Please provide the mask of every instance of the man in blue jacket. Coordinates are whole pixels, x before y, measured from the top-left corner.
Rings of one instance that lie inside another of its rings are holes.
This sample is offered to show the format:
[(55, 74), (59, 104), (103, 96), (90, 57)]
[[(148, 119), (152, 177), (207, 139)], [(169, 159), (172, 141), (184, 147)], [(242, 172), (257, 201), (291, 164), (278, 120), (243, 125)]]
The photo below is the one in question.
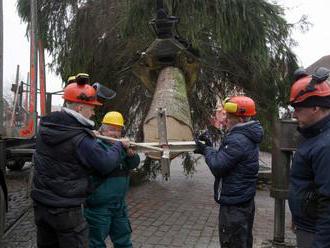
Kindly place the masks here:
[(31, 195), (34, 205), (34, 215), (37, 228), (37, 244), (39, 248), (49, 248), (88, 247), (88, 227), (82, 212), (82, 207), (87, 197), (94, 189), (90, 181), (90, 174), (96, 174), (107, 175), (120, 166), (120, 154), (129, 147), (127, 142), (116, 142), (111, 149), (105, 150), (97, 141), (93, 134), (94, 122), (89, 119), (94, 113), (94, 107), (102, 104), (96, 100), (97, 94), (96, 90), (78, 77), (77, 81), (66, 86), (64, 90), (65, 107), (60, 111), (51, 113), (40, 120), (39, 129), (36, 140), (36, 150), (34, 156), (35, 167)]
[[(226, 126), (228, 131), (218, 151), (210, 147), (211, 143), (203, 137), (196, 141), (197, 147), (196, 153), (204, 154), (206, 162), (215, 178), (214, 189), (214, 198), (216, 202), (220, 204), (219, 221), (219, 235), (222, 248), (252, 248), (253, 242), (252, 230), (255, 210), (254, 198), (256, 191), (256, 185), (258, 176), (259, 162), (259, 145), (263, 136), (263, 130), (259, 122), (251, 119), (256, 113), (254, 101), (250, 98), (245, 96), (235, 96), (228, 99), (224, 105), (226, 113)], [(207, 141), (203, 144), (200, 140)]]
[(298, 131), (302, 134), (305, 139), (298, 147), (294, 157), (290, 176), (289, 203), (290, 208), (296, 228), (297, 244), (297, 248), (321, 248), (330, 247), (330, 88), (328, 78), (330, 71), (324, 68), (318, 68), (312, 76), (307, 75), (304, 71), (300, 70), (296, 72), (296, 80), (291, 88), (290, 101), (295, 110), (293, 115), (298, 121)]
[[(109, 174), (107, 177), (93, 177), (93, 182), (98, 185), (99, 185), (94, 193), (90, 195), (86, 202), (85, 215), (90, 228), (89, 247), (92, 248), (106, 248), (105, 240), (109, 235), (115, 248), (132, 248), (131, 235), (131, 228), (128, 216), (127, 207), (125, 199), (129, 188), (129, 170), (136, 168), (140, 162), (139, 157), (133, 150), (129, 149), (126, 151), (122, 151), (120, 155), (120, 166)], [(102, 135), (120, 139), (124, 121), (122, 115), (118, 112), (113, 111), (108, 113), (104, 116), (100, 130)], [(103, 146), (104, 150), (109, 150), (114, 144), (99, 140), (99, 144)]]

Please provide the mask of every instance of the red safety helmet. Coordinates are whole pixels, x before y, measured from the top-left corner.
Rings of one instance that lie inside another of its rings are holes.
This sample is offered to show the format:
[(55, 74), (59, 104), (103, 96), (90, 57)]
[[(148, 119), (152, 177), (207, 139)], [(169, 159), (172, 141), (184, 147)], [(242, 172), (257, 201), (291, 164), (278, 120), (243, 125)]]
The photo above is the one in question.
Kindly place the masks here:
[(246, 96), (233, 96), (235, 97), (231, 97), (225, 101), (224, 106), (225, 111), (228, 113), (234, 114), (234, 115), (242, 117), (249, 117), (254, 116), (256, 115), (256, 111), (255, 102), (250, 98)]
[(64, 90), (64, 94), (63, 98), (68, 101), (78, 103), (101, 106), (103, 104), (98, 101), (97, 100), (97, 94), (96, 89), (89, 85), (90, 84), (85, 84), (71, 83), (66, 86)]
[(316, 70), (312, 76), (302, 73), (300, 76), (298, 70), (298, 75), (295, 75), (297, 80), (294, 83), (291, 88), (290, 97), (290, 104), (294, 105), (298, 103), (305, 101), (308, 97), (316, 96), (321, 97), (330, 96), (330, 85), (327, 79), (329, 75), (329, 70), (321, 67)]

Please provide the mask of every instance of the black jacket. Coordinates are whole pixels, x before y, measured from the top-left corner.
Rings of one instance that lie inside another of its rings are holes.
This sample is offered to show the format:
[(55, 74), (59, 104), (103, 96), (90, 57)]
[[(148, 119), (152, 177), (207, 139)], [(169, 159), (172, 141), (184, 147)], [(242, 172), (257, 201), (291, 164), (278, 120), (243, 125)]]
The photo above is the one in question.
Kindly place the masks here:
[[(31, 194), (32, 199), (44, 205), (52, 207), (73, 207), (78, 206), (84, 203), (89, 193), (93, 191), (89, 179), (91, 173), (107, 174), (120, 165), (120, 154), (123, 149), (120, 144), (115, 144), (112, 150), (106, 151), (98, 144), (96, 140), (91, 134), (92, 127), (81, 123), (74, 117), (64, 112), (54, 112), (49, 115), (41, 119), (36, 144), (36, 150), (34, 156), (35, 170), (33, 180), (33, 186)], [(89, 160), (93, 158), (93, 165)]]
[[(294, 157), (290, 175), (289, 204), (295, 225), (302, 230), (317, 233), (312, 247), (330, 247), (330, 160), (330, 115), (312, 126), (304, 129), (298, 129), (306, 139), (304, 142), (299, 145)], [(311, 192), (316, 193), (316, 198), (312, 204), (308, 204)]]
[(222, 205), (237, 205), (249, 201), (255, 196), (259, 165), (259, 143), (261, 142), (263, 135), (263, 129), (258, 121), (251, 121), (246, 123), (235, 125), (225, 137), (218, 151), (208, 147), (205, 152), (205, 160), (215, 178), (214, 189), (214, 200)]

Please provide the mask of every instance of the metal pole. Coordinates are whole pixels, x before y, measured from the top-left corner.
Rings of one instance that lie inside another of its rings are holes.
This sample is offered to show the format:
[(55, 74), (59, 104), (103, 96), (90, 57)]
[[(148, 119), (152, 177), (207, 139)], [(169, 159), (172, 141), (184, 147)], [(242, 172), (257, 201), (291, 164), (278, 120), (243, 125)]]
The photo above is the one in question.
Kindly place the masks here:
[(52, 105), (52, 93), (46, 93), (46, 114), (50, 114), (51, 113)]
[(16, 80), (16, 88), (17, 86), (16, 91), (14, 97), (13, 105), (12, 114), (10, 125), (10, 127), (13, 127), (16, 113), (16, 107), (18, 98), (19, 90), (19, 65), (17, 65)]
[(30, 75), (28, 71), (27, 76), (26, 83), (25, 92), (24, 97), (25, 95), (24, 102), (24, 107), (25, 113), (24, 122), (26, 123), (28, 119), (29, 115), (28, 117), (28, 106), (29, 102), (28, 104), (29, 98), (28, 100), (29, 92)]
[(276, 199), (275, 197), (275, 202), (274, 221), (274, 243), (276, 244), (280, 244), (284, 243), (285, 239), (285, 200), (281, 199)]
[(19, 99), (18, 101), (19, 111), (22, 110), (23, 106), (23, 90), (24, 92), (23, 86), (24, 88), (23, 83), (23, 82), (22, 80), (19, 84)]
[(30, 106), (30, 111), (29, 109), (30, 114), (34, 115), (34, 130), (36, 130), (37, 122), (37, 72), (38, 74), (37, 66), (38, 62), (37, 35), (37, 0), (32, 0), (30, 1), (31, 5), (31, 22), (30, 53)]
[[(129, 144), (133, 146), (140, 147), (155, 151), (163, 152), (163, 149), (158, 147), (151, 146), (147, 144), (141, 143), (137, 143), (133, 141), (129, 141)], [(100, 135), (94, 135), (98, 138), (104, 140), (110, 141), (112, 142), (121, 141), (121, 139), (119, 139), (111, 137)]]
[(39, 53), (39, 71), (40, 95), (40, 104), (41, 116), (45, 116), (46, 114), (46, 82), (45, 67), (45, 63), (44, 50), (43, 43), (41, 39), (40, 38), (38, 43)]
[(162, 108), (159, 108), (158, 111), (157, 121), (158, 123), (158, 128), (159, 142), (160, 146), (164, 149), (164, 151), (161, 157), (161, 172), (163, 177), (167, 181), (170, 176), (170, 151), (168, 145), (167, 131), (166, 114), (166, 110)]
[(3, 136), (3, 130), (4, 124), (3, 126), (4, 109), (3, 90), (3, 2), (4, 1), (0, 0), (0, 136)]

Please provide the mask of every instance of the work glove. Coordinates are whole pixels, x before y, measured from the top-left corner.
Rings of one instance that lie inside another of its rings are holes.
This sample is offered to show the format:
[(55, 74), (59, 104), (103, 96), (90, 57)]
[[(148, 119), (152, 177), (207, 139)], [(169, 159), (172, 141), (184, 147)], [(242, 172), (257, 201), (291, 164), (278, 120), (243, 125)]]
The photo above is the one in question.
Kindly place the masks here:
[(207, 146), (198, 139), (195, 138), (195, 142), (197, 147), (194, 151), (195, 154), (199, 154), (204, 155), (205, 151), (205, 150)]
[(199, 154), (205, 155), (205, 149), (208, 147), (212, 147), (212, 143), (207, 134), (208, 133), (204, 133), (195, 138), (195, 142), (197, 147), (198, 148), (194, 150), (194, 153)]
[(211, 139), (211, 138), (208, 132), (206, 132), (202, 133), (201, 135), (199, 135), (198, 139), (201, 141), (205, 142), (205, 145), (211, 147), (213, 146)]

